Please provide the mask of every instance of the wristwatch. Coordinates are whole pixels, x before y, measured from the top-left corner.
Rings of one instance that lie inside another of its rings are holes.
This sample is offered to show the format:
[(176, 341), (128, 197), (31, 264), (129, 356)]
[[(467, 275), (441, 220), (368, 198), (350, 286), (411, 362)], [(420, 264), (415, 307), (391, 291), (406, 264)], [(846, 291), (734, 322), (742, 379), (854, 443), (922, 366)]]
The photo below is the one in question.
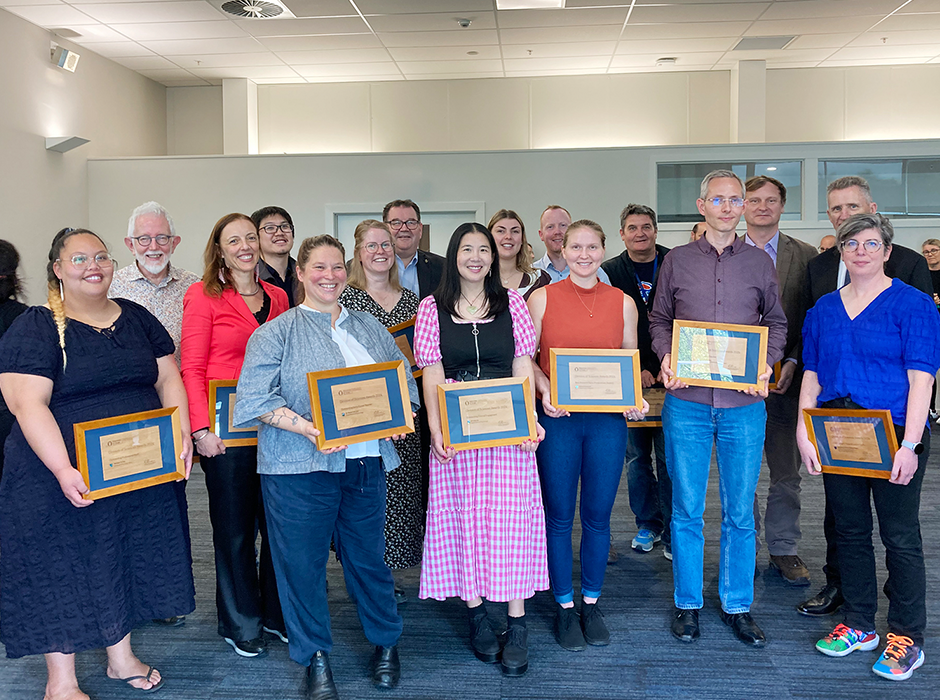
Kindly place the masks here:
[(910, 449), (915, 455), (919, 455), (923, 453), (925, 448), (923, 442), (913, 442), (902, 439), (901, 446)]

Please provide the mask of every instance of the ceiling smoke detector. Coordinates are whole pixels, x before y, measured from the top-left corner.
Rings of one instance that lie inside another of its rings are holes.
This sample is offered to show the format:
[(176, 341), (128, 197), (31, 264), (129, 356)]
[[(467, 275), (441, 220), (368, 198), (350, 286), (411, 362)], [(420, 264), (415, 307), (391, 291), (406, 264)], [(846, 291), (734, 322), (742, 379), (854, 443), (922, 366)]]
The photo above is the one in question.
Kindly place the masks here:
[(239, 17), (246, 18), (271, 18), (281, 16), (284, 12), (284, 7), (279, 4), (265, 0), (228, 0), (221, 4), (221, 9), (228, 14)]

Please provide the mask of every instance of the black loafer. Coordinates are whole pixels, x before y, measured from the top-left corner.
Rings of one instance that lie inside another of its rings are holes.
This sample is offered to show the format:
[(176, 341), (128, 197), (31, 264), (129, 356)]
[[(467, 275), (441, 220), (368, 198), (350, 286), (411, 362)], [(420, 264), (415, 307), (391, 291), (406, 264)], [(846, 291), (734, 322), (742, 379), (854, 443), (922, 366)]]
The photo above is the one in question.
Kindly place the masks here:
[(671, 631), (674, 637), (680, 641), (687, 643), (692, 643), (700, 637), (699, 618), (699, 609), (680, 609), (676, 608), (671, 625)]
[(334, 683), (327, 653), (323, 651), (318, 651), (311, 660), (311, 664), (307, 669), (305, 680), (304, 695), (305, 700), (339, 700), (338, 692)]
[(397, 645), (389, 647), (376, 646), (370, 664), (370, 668), (373, 685), (380, 689), (392, 689), (396, 687), (400, 679), (401, 669)]
[(839, 588), (831, 585), (826, 585), (817, 595), (803, 602), (796, 607), (797, 612), (804, 615), (811, 616), (826, 616), (835, 613), (844, 604), (844, 598)]
[(739, 640), (753, 647), (762, 647), (766, 644), (766, 639), (762, 630), (752, 618), (749, 612), (730, 614), (722, 610), (720, 612), (722, 621), (732, 629)]

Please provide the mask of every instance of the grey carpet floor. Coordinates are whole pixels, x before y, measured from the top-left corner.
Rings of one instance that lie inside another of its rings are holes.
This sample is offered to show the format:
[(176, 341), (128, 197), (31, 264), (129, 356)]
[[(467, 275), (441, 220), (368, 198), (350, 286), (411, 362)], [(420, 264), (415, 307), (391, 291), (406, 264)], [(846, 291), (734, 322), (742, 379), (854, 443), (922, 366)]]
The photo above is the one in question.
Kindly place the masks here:
[[(553, 602), (549, 592), (539, 593), (528, 605), (530, 669), (522, 678), (504, 678), (497, 667), (478, 663), (468, 648), (465, 607), (458, 601), (417, 601), (417, 568), (402, 575), (411, 600), (400, 608), (406, 625), (400, 647), (404, 674), (398, 690), (385, 693), (372, 688), (365, 673), (371, 649), (362, 634), (354, 606), (347, 598), (339, 566), (332, 563), (328, 575), (335, 647), (330, 661), (343, 700), (375, 698), (479, 700), (518, 699), (696, 698), (709, 699), (853, 697), (927, 699), (940, 698), (940, 484), (933, 473), (940, 459), (933, 456), (924, 484), (921, 516), (926, 555), (929, 623), (925, 665), (907, 682), (895, 683), (875, 677), (869, 670), (878, 653), (860, 651), (840, 660), (824, 657), (813, 649), (815, 641), (829, 631), (837, 619), (810, 619), (796, 614), (793, 607), (820, 586), (825, 547), (822, 532), (823, 493), (821, 479), (804, 477), (801, 553), (814, 576), (811, 588), (789, 588), (767, 565), (766, 552), (757, 557), (761, 572), (756, 580), (753, 614), (768, 635), (768, 646), (756, 651), (739, 643), (719, 619), (717, 596), (719, 513), (716, 472), (713, 464), (706, 518), (705, 607), (701, 614), (702, 638), (693, 646), (677, 643), (667, 631), (672, 602), (672, 569), (658, 545), (651, 554), (636, 554), (628, 548), (635, 529), (623, 478), (614, 514), (613, 535), (621, 559), (608, 568), (601, 605), (613, 638), (610, 645), (570, 654), (556, 644), (552, 635)], [(288, 659), (287, 646), (271, 639), (268, 656), (252, 659), (239, 658), (216, 634), (213, 558), (204, 480), (197, 466), (188, 488), (198, 609), (180, 629), (164, 629), (148, 623), (133, 632), (132, 641), (139, 658), (161, 669), (167, 681), (157, 696), (164, 699), (246, 700), (256, 698), (298, 698), (303, 670)], [(43, 696), (45, 669), (42, 657), (13, 660), (0, 657), (0, 700), (37, 700)], [(93, 700), (134, 697), (141, 694), (104, 677), (104, 650), (78, 654), (77, 669), (81, 685)], [(884, 636), (886, 600), (879, 600), (878, 631)], [(884, 581), (883, 550), (875, 538), (880, 581)], [(505, 620), (505, 606), (490, 605), (498, 619)], [(758, 491), (766, 499), (766, 469)]]

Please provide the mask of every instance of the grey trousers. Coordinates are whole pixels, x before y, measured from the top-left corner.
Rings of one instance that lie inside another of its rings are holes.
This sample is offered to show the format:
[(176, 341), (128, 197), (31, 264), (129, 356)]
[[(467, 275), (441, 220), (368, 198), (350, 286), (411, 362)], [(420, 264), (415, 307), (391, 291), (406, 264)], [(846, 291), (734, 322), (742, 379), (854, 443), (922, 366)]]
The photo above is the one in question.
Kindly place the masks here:
[[(801, 531), (799, 526), (801, 481), (800, 469), (801, 461), (796, 442), (796, 429), (798, 417), (798, 398), (785, 395), (770, 394), (765, 401), (767, 414), (764, 451), (769, 470), (770, 482), (764, 519), (764, 535), (770, 555), (775, 556), (796, 555), (798, 543), (801, 538)], [(761, 545), (761, 522), (758, 498), (755, 497), (754, 510), (758, 552)]]

